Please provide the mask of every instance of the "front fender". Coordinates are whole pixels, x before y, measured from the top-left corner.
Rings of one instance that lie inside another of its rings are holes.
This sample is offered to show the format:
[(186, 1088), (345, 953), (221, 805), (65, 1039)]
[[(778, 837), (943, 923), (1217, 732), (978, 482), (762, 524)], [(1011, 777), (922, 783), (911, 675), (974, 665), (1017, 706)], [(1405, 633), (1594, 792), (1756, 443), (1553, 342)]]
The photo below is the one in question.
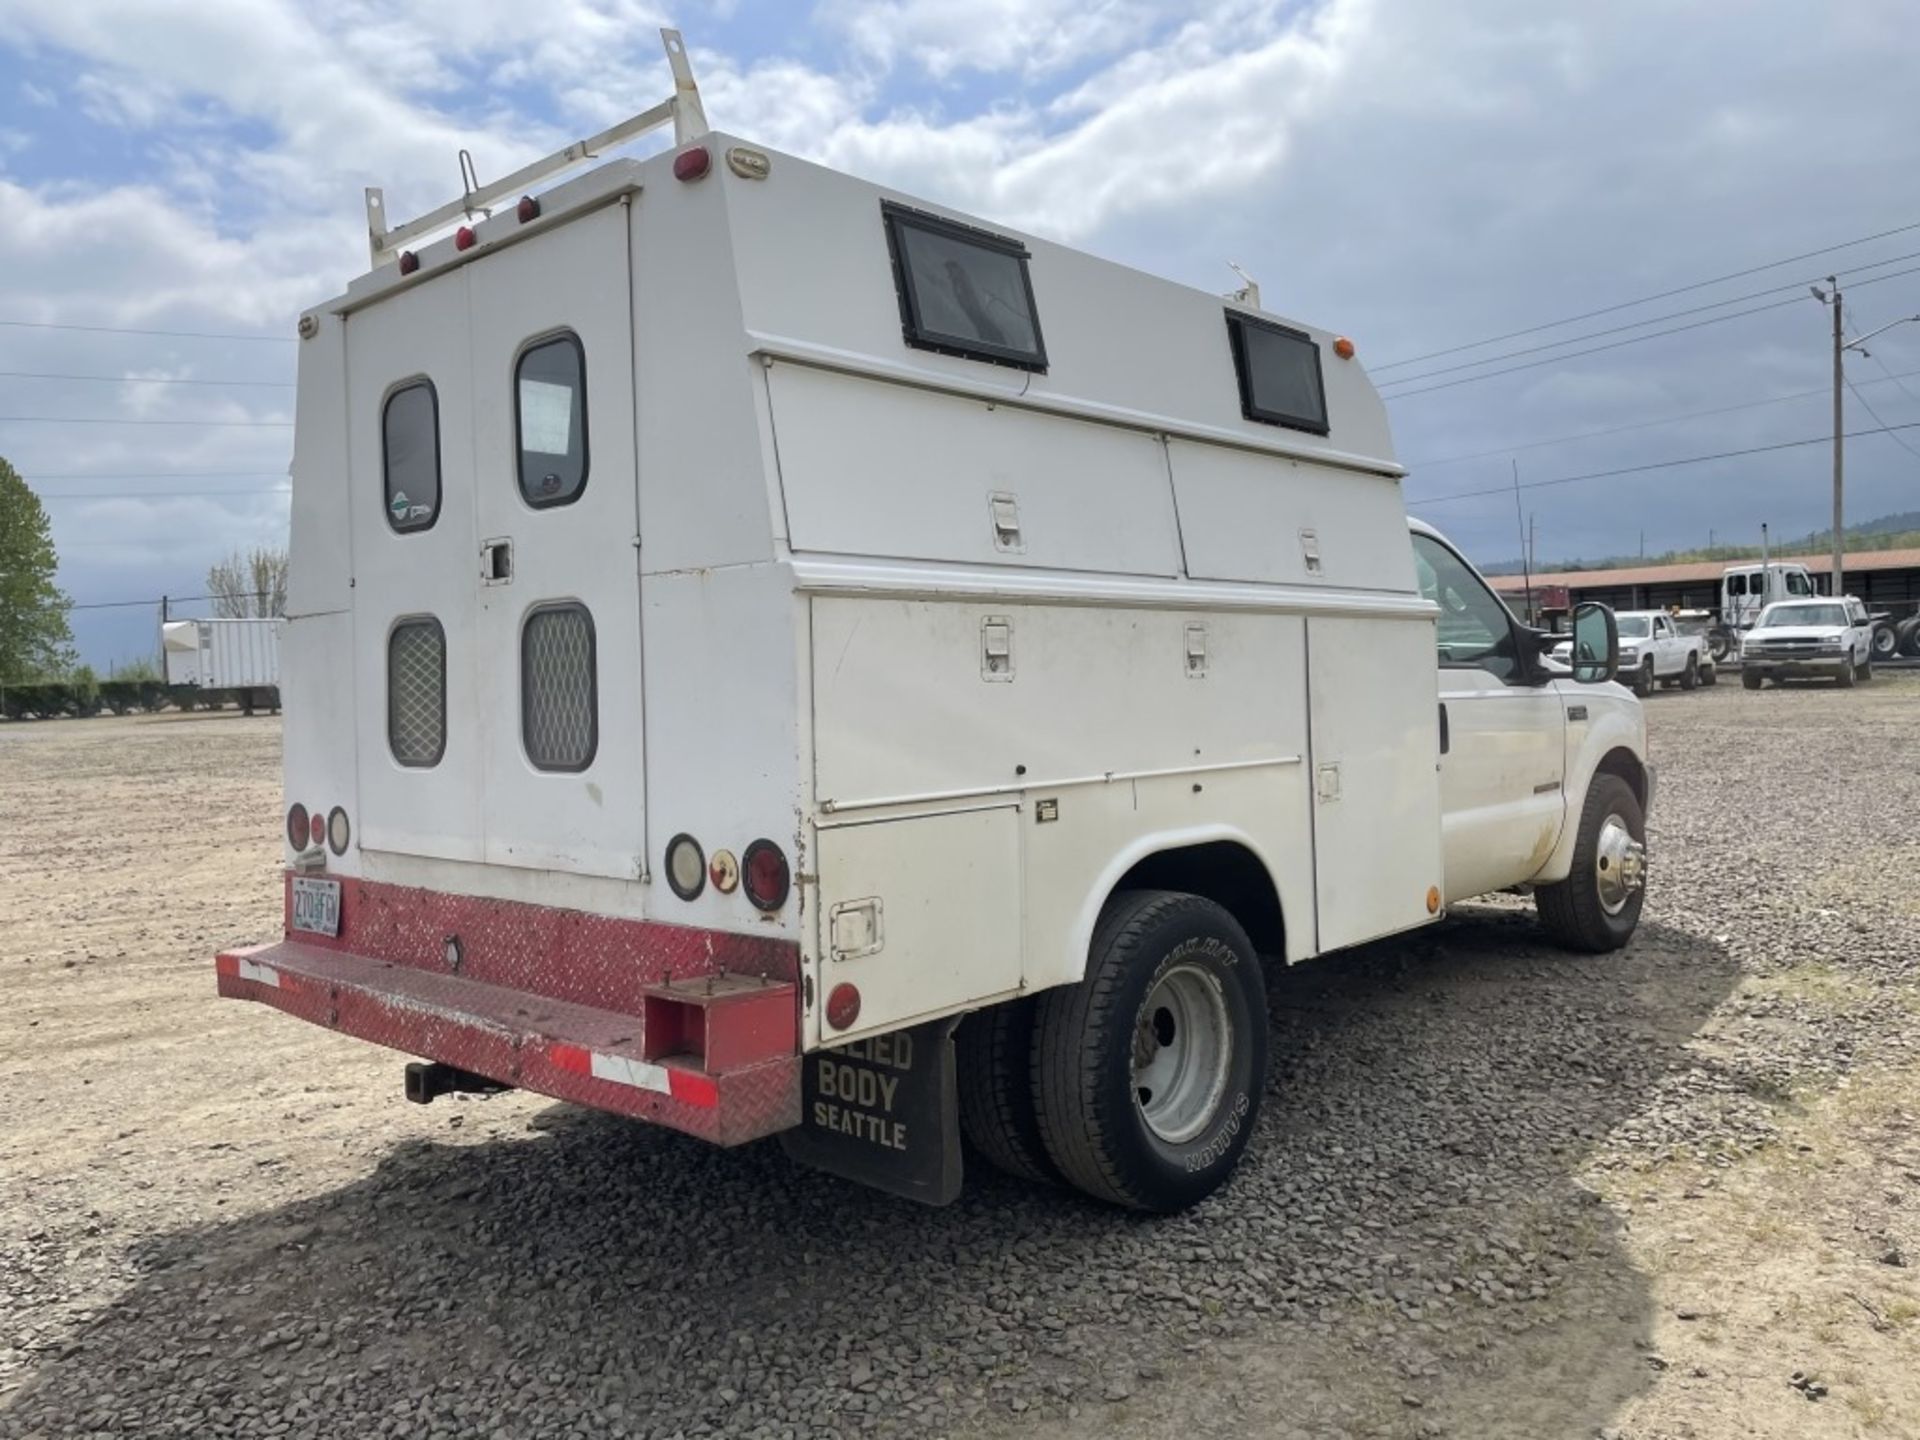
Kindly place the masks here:
[(1638, 700), (1618, 684), (1584, 686), (1557, 680), (1563, 704), (1571, 710), (1586, 707), (1587, 719), (1567, 718), (1563, 791), (1567, 819), (1555, 848), (1544, 867), (1532, 878), (1535, 884), (1564, 881), (1571, 872), (1573, 852), (1578, 840), (1580, 820), (1591, 783), (1603, 760), (1614, 751), (1625, 751), (1645, 768), (1647, 764), (1644, 713)]

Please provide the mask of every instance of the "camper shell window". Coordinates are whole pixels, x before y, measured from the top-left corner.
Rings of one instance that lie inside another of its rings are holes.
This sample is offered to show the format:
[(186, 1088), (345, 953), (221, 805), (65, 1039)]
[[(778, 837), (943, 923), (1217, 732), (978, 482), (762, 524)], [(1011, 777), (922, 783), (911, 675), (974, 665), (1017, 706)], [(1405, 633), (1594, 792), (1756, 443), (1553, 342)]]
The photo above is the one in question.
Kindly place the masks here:
[(1329, 433), (1319, 346), (1307, 333), (1229, 310), (1226, 319), (1237, 376), (1243, 414), (1248, 419), (1324, 435)]
[(1030, 252), (1021, 242), (889, 202), (881, 203), (907, 345), (1044, 374), (1047, 363), (1029, 271)]
[(530, 344), (521, 354), (515, 368), (515, 408), (519, 482), (524, 500), (535, 508), (563, 505), (578, 499), (587, 481), (589, 466), (584, 352), (578, 337), (567, 331)]
[(388, 394), (382, 412), (384, 506), (390, 526), (396, 532), (405, 533), (430, 529), (437, 519), (442, 494), (438, 430), (437, 394), (431, 381), (423, 377), (403, 383)]

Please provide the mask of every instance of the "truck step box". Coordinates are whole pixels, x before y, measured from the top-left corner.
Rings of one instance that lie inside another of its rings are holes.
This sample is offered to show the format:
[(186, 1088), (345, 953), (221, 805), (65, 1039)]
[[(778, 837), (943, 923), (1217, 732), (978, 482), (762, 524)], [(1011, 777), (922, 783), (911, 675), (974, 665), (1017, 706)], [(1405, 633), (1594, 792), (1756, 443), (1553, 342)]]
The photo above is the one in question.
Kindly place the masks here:
[(652, 1121), (726, 1146), (759, 1139), (799, 1123), (801, 1087), (794, 984), (755, 976), (722, 975), (648, 985), (640, 1015), (602, 1009), (298, 940), (222, 953), (215, 962), (219, 995), (262, 1002), (314, 1023), (538, 1094)]

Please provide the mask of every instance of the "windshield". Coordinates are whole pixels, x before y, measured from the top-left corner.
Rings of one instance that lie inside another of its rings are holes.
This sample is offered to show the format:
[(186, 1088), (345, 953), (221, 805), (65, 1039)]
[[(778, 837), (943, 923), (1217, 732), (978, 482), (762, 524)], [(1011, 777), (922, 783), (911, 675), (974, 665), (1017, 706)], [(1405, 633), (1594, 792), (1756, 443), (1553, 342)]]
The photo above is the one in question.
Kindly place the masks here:
[(1619, 636), (1624, 639), (1646, 639), (1651, 633), (1651, 618), (1645, 616), (1619, 615), (1617, 619), (1617, 628)]
[(1847, 623), (1845, 608), (1838, 604), (1776, 604), (1768, 607), (1760, 622), (1762, 628), (1775, 628), (1791, 626), (1829, 626), (1844, 627)]

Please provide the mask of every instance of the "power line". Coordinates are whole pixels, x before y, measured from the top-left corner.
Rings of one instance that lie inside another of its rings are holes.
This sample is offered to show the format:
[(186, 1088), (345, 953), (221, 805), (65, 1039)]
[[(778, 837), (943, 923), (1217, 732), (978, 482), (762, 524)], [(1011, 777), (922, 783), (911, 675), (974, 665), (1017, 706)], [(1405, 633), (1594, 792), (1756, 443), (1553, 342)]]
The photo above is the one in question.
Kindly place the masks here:
[(1899, 435), (1892, 432), (1893, 428), (1886, 423), (1850, 378), (1846, 378), (1845, 383), (1854, 396), (1874, 420), (1879, 423), (1894, 441), (1917, 458), (1920, 458), (1920, 452)]
[(1920, 229), (1920, 220), (1893, 229), (1700, 281), (1560, 319), (1541, 323), (1518, 330), (1373, 367), (1374, 373), (1497, 343), (1687, 293), (1808, 259)]
[[(1525, 362), (1521, 364), (1383, 396), (1390, 401), (1473, 383), (1611, 350), (1714, 324), (1800, 303), (1798, 297), (1658, 331), (1585, 349)], [(1920, 272), (1920, 265), (1908, 269), (1853, 282), (1854, 289)], [(1508, 357), (1496, 356), (1479, 363), (1491, 364)], [(1409, 377), (1409, 381), (1426, 377)]]
[[(1544, 488), (1597, 479), (1675, 468), (1725, 459), (1768, 453), (1811, 445), (1831, 444), (1831, 433), (1806, 439), (1649, 463), (1538, 481), (1523, 482), (1520, 489)], [(1491, 495), (1506, 496), (1514, 488), (1511, 483), (1493, 488), (1420, 499), (1410, 499), (1405, 503), (1414, 508)], [(1848, 439), (1896, 431), (1920, 428), (1920, 421), (1900, 425), (1848, 432), (1843, 437)]]
[(0, 319), (0, 327), (20, 328), (170, 338), (184, 338), (249, 342), (262, 341), (281, 343), (295, 343), (295, 336), (190, 331), (163, 329), (150, 329), (4, 319)]
[[(1727, 306), (1790, 292), (1797, 298), (1807, 285), (1828, 277), (1812, 277), (1811, 280), (1769, 287), (1707, 304), (1669, 312), (1638, 321), (1505, 352), (1501, 354), (1380, 382), (1382, 388), (1405, 384), (1519, 357), (1635, 330), (1646, 326), (1720, 309)], [(1912, 252), (1876, 263), (1889, 264), (1920, 258), (1920, 252)]]
[(159, 472), (33, 472), (22, 477), (33, 483), (54, 480), (121, 480), (150, 479), (165, 480), (223, 478), (278, 479), (286, 477), (285, 468), (275, 471)]
[(104, 500), (177, 498), (184, 497), (227, 497), (247, 499), (289, 494), (292, 487), (283, 485), (257, 490), (217, 489), (181, 490), (151, 490), (81, 493), (43, 494), (39, 496), (43, 503)]
[(205, 426), (231, 428), (292, 428), (292, 421), (246, 421), (203, 419), (169, 419), (145, 418), (32, 416), (0, 416), (0, 423), (99, 424), (142, 426)]
[(66, 606), (69, 611), (91, 610), (115, 608), (134, 608), (144, 606), (158, 606), (164, 600), (168, 603), (188, 604), (209, 601), (219, 598), (211, 595), (181, 596), (155, 597), (151, 599), (108, 602), (93, 602)]
[[(1803, 297), (1794, 297), (1763, 305), (1593, 347), (1448, 381), (1412, 390), (1401, 391), (1381, 398), (1391, 401), (1459, 386), (1644, 342), (1802, 303)], [(1493, 363), (1506, 357), (1494, 357), (1481, 363)]]
[[(1624, 433), (1810, 398), (1831, 395), (1830, 386), (1665, 417), (1503, 446), (1466, 454), (1404, 462), (1409, 470), (1428, 471), (1447, 465), (1485, 458), (1504, 457), (1519, 451), (1543, 448)], [(1920, 369), (1895, 375), (1889, 371), (1885, 380), (1872, 380), (1864, 382), (1868, 387), (1920, 375)]]
[(249, 379), (207, 379), (180, 377), (113, 376), (43, 372), (24, 372), (0, 371), (0, 379), (29, 379), (121, 384), (224, 386), (279, 388), (294, 388), (293, 382)]

